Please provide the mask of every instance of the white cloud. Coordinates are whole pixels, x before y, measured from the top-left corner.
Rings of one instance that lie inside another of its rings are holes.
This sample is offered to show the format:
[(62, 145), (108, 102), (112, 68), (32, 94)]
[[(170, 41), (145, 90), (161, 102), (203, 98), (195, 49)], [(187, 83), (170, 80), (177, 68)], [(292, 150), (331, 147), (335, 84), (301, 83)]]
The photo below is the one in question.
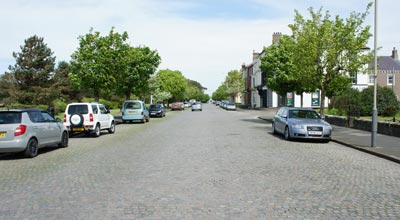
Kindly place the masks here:
[[(368, 1), (361, 3), (357, 0), (338, 1), (296, 0), (266, 1), (258, 0), (246, 1), (250, 4), (263, 3), (268, 10), (274, 10), (273, 19), (266, 14), (264, 19), (252, 20), (240, 19), (240, 15), (234, 19), (215, 19), (211, 18), (191, 20), (175, 14), (177, 8), (182, 9), (195, 7), (195, 5), (182, 1), (140, 0), (119, 0), (115, 1), (83, 0), (58, 1), (20, 0), (1, 3), (0, 12), (0, 24), (4, 30), (0, 44), (0, 71), (4, 72), (12, 59), (12, 51), (18, 51), (25, 39), (35, 34), (44, 38), (49, 47), (53, 50), (58, 61), (69, 60), (72, 53), (78, 46), (78, 36), (86, 34), (91, 27), (103, 34), (107, 34), (113, 25), (118, 32), (128, 31), (132, 45), (145, 45), (158, 50), (162, 60), (161, 68), (168, 68), (182, 71), (187, 78), (200, 82), (203, 86), (207, 87), (210, 94), (220, 85), (229, 70), (239, 69), (243, 62), (247, 63), (251, 62), (253, 50), (261, 51), (263, 47), (270, 45), (273, 32), (281, 32), (285, 34), (290, 34), (287, 24), (293, 22), (294, 8), (298, 9), (304, 16), (308, 15), (307, 8), (312, 5), (315, 9), (322, 5), (324, 10), (330, 10), (333, 15), (342, 13), (345, 18), (350, 11), (362, 12), (365, 8)], [(393, 46), (399, 47), (400, 41), (400, 32), (396, 30), (397, 22), (394, 18), (400, 2), (394, 0), (388, 0), (380, 3), (380, 25), (378, 38), (379, 44), (383, 47), (380, 53), (388, 56)], [(367, 22), (372, 25), (373, 7)]]

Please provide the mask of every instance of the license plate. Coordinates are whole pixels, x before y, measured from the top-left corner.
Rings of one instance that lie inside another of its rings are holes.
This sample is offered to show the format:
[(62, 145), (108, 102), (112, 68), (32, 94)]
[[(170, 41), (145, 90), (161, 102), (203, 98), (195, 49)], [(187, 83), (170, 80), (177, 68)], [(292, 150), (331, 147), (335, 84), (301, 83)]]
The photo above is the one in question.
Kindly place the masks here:
[(0, 132), (0, 138), (5, 138), (6, 136), (6, 132)]
[(155, 115), (157, 113), (150, 113), (151, 115)]
[(73, 128), (72, 131), (84, 131), (84, 128)]
[(139, 112), (135, 111), (129, 111), (129, 114), (137, 114)]
[(308, 134), (311, 135), (322, 135), (322, 132), (320, 131), (309, 131)]

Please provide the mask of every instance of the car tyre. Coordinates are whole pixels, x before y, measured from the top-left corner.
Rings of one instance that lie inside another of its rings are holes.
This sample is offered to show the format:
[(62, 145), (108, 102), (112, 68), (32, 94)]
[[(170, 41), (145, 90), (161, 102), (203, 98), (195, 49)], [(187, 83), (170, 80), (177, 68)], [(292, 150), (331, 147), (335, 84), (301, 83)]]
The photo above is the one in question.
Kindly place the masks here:
[(93, 134), (94, 137), (99, 137), (101, 133), (100, 126), (99, 124), (96, 124)]
[(291, 140), (291, 139), (288, 126), (285, 127), (284, 136), (285, 140)]
[(64, 148), (68, 147), (68, 141), (69, 135), (67, 131), (64, 131), (61, 138), (61, 141), (58, 145), (59, 147)]
[(150, 121), (150, 117), (149, 116), (146, 120), (146, 122), (149, 122)]
[(110, 128), (108, 130), (109, 133), (111, 134), (115, 133), (115, 127), (116, 129), (115, 124), (115, 122), (113, 121), (112, 120)]
[(278, 134), (277, 133), (275, 126), (275, 123), (272, 123), (272, 130), (274, 135)]
[(28, 158), (32, 158), (37, 156), (38, 152), (38, 143), (36, 139), (32, 138), (28, 141), (28, 142), (27, 146), (24, 152), (24, 156)]

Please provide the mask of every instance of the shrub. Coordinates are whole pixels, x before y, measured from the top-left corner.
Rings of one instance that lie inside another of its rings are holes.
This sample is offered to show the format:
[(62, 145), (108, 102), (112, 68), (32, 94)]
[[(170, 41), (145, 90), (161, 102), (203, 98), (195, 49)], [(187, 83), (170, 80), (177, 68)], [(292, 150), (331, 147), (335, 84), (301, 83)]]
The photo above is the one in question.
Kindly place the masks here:
[(342, 115), (346, 115), (350, 117), (359, 117), (361, 112), (361, 107), (360, 109), (361, 101), (361, 94), (358, 90), (353, 88), (349, 88), (340, 95), (334, 98), (334, 108), (336, 108), (337, 109), (339, 114)]
[[(378, 85), (377, 90), (377, 105), (378, 115), (382, 115), (385, 113), (383, 113), (389, 106), (393, 106), (393, 107), (386, 111), (394, 111), (395, 108), (397, 108), (397, 112), (399, 110), (397, 98), (391, 89), (387, 87), (379, 87)], [(361, 92), (361, 115), (366, 116), (371, 116), (372, 114), (373, 102), (373, 95), (374, 89), (372, 86), (365, 89)]]

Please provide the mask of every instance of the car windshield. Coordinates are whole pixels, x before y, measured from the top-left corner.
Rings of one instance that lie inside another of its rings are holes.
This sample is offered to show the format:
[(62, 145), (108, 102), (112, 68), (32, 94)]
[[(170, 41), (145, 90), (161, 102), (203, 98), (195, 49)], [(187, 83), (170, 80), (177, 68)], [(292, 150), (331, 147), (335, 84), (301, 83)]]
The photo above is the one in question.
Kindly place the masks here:
[(86, 105), (70, 105), (68, 109), (68, 114), (72, 115), (73, 114), (88, 114), (88, 106)]
[(140, 102), (127, 102), (126, 104), (125, 102), (124, 108), (127, 109), (141, 109), (141, 105)]
[(21, 123), (21, 113), (19, 112), (0, 112), (0, 124), (14, 124)]
[(312, 110), (289, 110), (289, 118), (296, 118), (313, 119), (320, 119), (320, 117), (317, 112), (316, 112)]
[(150, 105), (150, 109), (160, 109), (161, 107), (161, 105)]

